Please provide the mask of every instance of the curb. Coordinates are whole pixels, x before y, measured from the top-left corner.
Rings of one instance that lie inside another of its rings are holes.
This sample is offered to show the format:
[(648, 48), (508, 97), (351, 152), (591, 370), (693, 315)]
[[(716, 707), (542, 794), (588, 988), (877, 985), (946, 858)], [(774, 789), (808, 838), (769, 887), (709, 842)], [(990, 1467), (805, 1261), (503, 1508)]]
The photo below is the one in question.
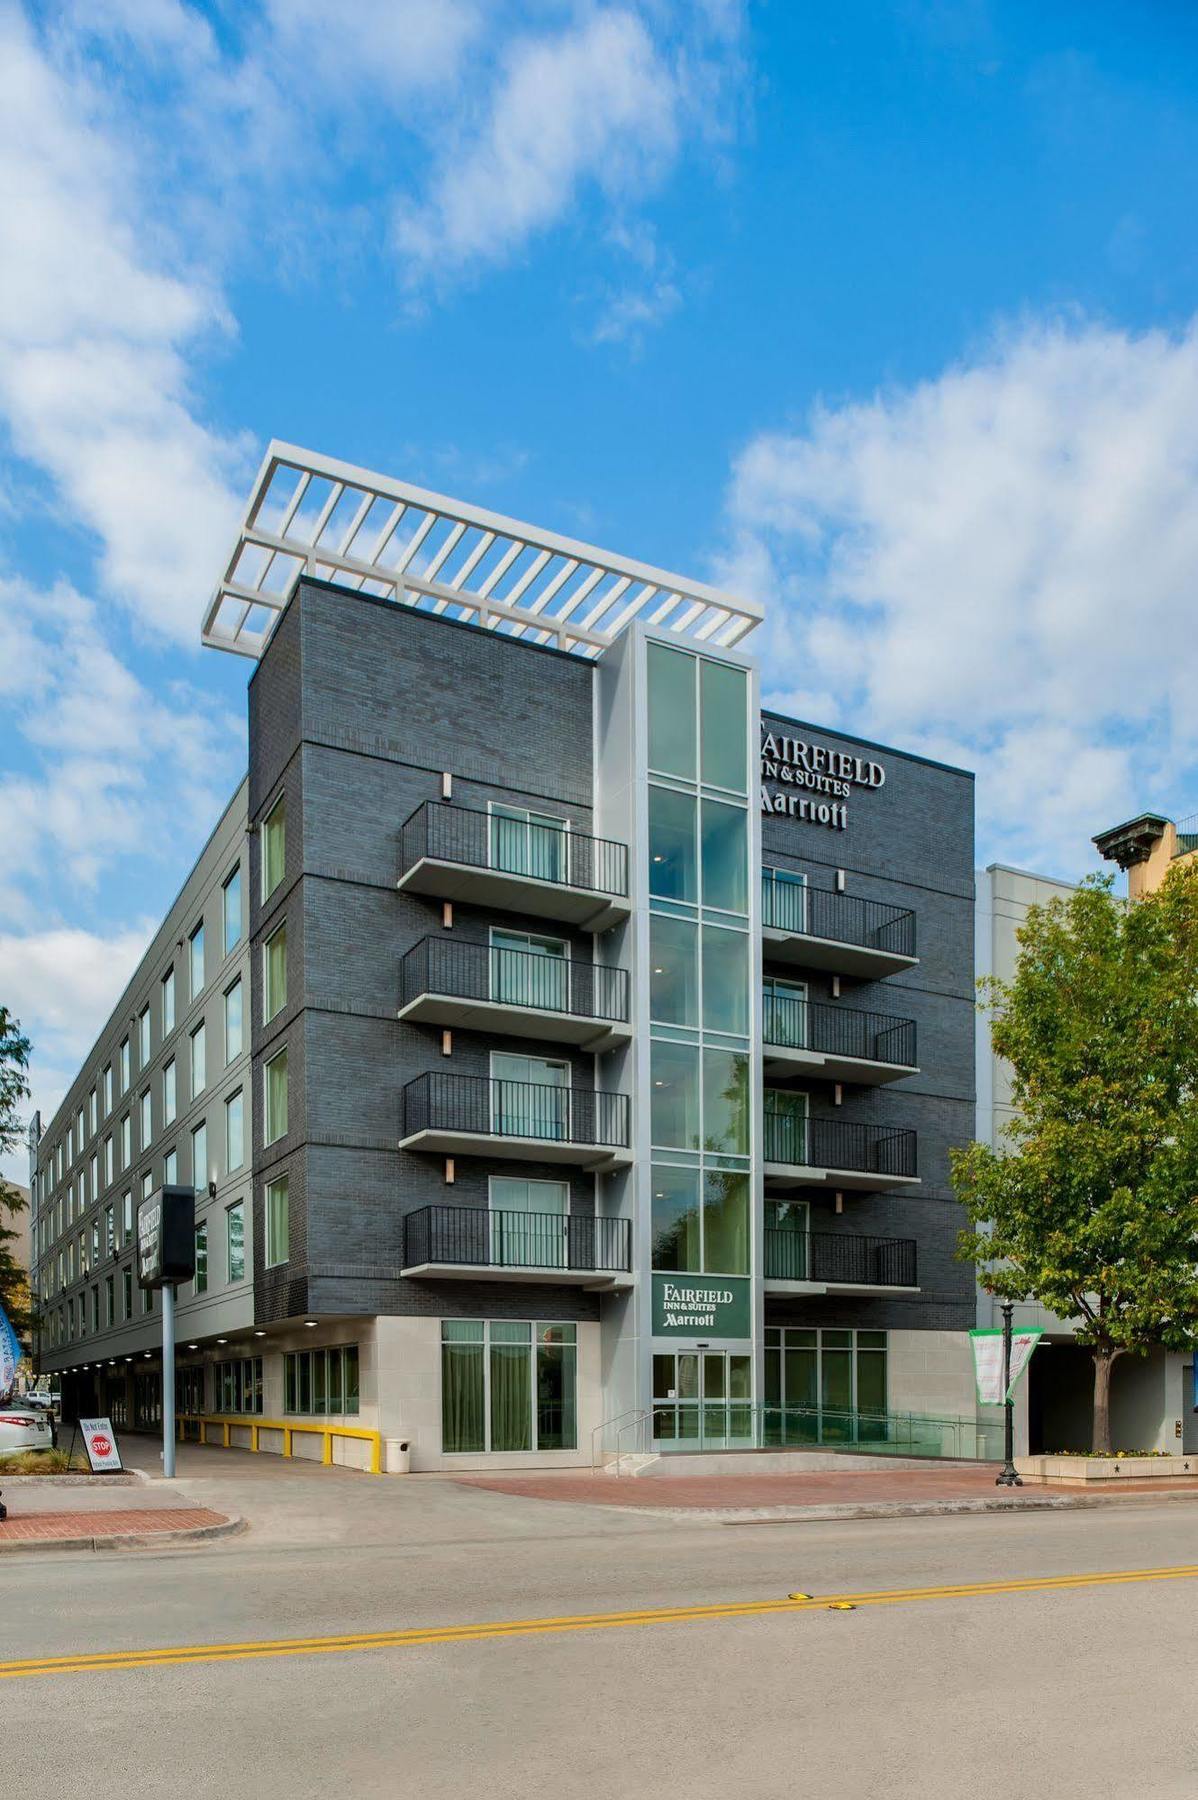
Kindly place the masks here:
[(629, 1508), (643, 1515), (660, 1512), (674, 1518), (700, 1515), (726, 1525), (796, 1524), (841, 1521), (1085, 1510), (1161, 1502), (1176, 1503), (1188, 1500), (1198, 1503), (1198, 1494), (1175, 1494), (1161, 1492), (1120, 1496), (1072, 1494), (1032, 1496), (1011, 1500), (985, 1498), (916, 1502), (844, 1504), (781, 1511), (768, 1516), (721, 1517), (715, 1509), (703, 1509)]
[(0, 1555), (33, 1552), (122, 1550), (165, 1547), (209, 1541), (242, 1534), (249, 1529), (247, 1520), (241, 1515), (234, 1515), (217, 1524), (176, 1531), (166, 1530), (151, 1532), (114, 1534), (70, 1538), (0, 1541)]

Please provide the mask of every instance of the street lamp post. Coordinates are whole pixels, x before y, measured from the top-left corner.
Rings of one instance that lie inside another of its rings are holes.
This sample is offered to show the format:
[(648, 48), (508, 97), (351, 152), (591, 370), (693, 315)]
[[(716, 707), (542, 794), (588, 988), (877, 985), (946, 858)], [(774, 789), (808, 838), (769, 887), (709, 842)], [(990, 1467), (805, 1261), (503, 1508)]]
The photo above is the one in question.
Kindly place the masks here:
[(1005, 1411), (1004, 1418), (1004, 1467), (996, 1479), (996, 1486), (1022, 1486), (1022, 1480), (1016, 1471), (1013, 1458), (1014, 1437), (1013, 1402), (1010, 1393), (1011, 1371), (1013, 1302), (1003, 1301), (1001, 1308), (1003, 1321), (1003, 1386)]

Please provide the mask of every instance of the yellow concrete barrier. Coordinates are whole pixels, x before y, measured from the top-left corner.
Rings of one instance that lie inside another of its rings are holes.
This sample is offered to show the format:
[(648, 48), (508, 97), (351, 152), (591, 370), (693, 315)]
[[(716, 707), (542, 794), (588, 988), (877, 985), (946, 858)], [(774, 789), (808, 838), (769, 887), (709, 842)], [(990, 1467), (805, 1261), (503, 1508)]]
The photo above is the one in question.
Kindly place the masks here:
[(176, 1420), (178, 1437), (184, 1442), (184, 1427), (191, 1424), (197, 1428), (196, 1442), (209, 1444), (208, 1426), (221, 1427), (221, 1447), (230, 1448), (230, 1428), (248, 1428), (250, 1432), (250, 1448), (254, 1453), (260, 1450), (259, 1433), (264, 1430), (279, 1431), (282, 1436), (284, 1457), (293, 1457), (293, 1438), (297, 1435), (319, 1435), (322, 1439), (321, 1466), (332, 1466), (333, 1439), (360, 1440), (370, 1444), (369, 1473), (382, 1473), (382, 1440), (379, 1431), (368, 1428), (331, 1424), (317, 1421), (275, 1420), (253, 1415), (207, 1415), (191, 1413), (179, 1413)]

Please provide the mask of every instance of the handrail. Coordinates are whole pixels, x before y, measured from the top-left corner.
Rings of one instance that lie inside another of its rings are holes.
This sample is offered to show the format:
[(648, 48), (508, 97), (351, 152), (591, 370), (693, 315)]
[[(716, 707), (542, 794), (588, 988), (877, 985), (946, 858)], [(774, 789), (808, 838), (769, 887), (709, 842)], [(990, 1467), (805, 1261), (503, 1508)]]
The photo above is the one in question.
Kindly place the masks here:
[(763, 1040), (772, 1048), (805, 1050), (851, 1057), (890, 1065), (914, 1067), (916, 1062), (916, 1026), (913, 1020), (899, 1016), (821, 1003), (767, 987), (763, 994)]
[(631, 1271), (631, 1222), (627, 1218), (581, 1213), (530, 1212), (462, 1205), (436, 1204), (412, 1210), (404, 1219), (404, 1267), (438, 1264), (610, 1273)]
[(762, 925), (767, 928), (912, 958), (916, 951), (916, 919), (913, 911), (896, 905), (794, 881), (767, 867), (762, 872)]
[(337, 1438), (366, 1441), (371, 1444), (370, 1474), (382, 1473), (382, 1437), (380, 1432), (372, 1428), (338, 1425), (297, 1419), (275, 1420), (256, 1415), (177, 1413), (176, 1418), (179, 1441), (184, 1442), (182, 1428), (185, 1423), (195, 1424), (199, 1429), (198, 1443), (208, 1446), (207, 1425), (220, 1425), (222, 1429), (222, 1448), (233, 1448), (229, 1436), (231, 1428), (249, 1428), (251, 1433), (250, 1451), (258, 1453), (260, 1449), (259, 1435), (262, 1430), (280, 1431), (283, 1436), (282, 1456), (289, 1458), (293, 1456), (292, 1441), (295, 1435), (320, 1435), (322, 1439), (322, 1466), (332, 1466), (332, 1439)]
[(624, 1453), (621, 1447), (621, 1441), (625, 1431), (642, 1425), (654, 1416), (655, 1408), (643, 1409), (616, 1431), (616, 1454), (613, 1467), (617, 1478), (621, 1471), (620, 1467)]
[(603, 1421), (592, 1429), (591, 1436), (592, 1443), (591, 1454), (591, 1465), (592, 1469), (599, 1466), (596, 1457), (596, 1437), (601, 1433), (629, 1418), (634, 1414), (644, 1410), (636, 1408), (628, 1408), (608, 1419)]
[(599, 838), (574, 829), (567, 820), (530, 819), (427, 799), (405, 820), (401, 829), (401, 855), (405, 873), (423, 858), (605, 894), (620, 900), (628, 895), (628, 849), (623, 842)]
[(625, 969), (590, 962), (579, 956), (551, 956), (516, 950), (498, 945), (426, 936), (406, 953), (401, 962), (401, 1001), (405, 1007), (425, 995), (437, 995), (624, 1024), (629, 1018), (628, 977)]
[(430, 1129), (496, 1137), (547, 1140), (578, 1145), (595, 1144), (605, 1148), (627, 1148), (629, 1141), (628, 1096), (603, 1090), (427, 1070), (406, 1084), (402, 1092), (405, 1137)]

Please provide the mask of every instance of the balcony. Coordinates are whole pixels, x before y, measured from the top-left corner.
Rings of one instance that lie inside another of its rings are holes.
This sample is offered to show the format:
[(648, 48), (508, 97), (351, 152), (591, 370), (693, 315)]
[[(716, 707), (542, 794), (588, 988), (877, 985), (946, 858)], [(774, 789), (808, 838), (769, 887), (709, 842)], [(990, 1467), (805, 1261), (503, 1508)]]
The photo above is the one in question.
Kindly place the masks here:
[(783, 1076), (806, 1072), (829, 1080), (870, 1084), (884, 1084), (916, 1073), (916, 1027), (913, 1020), (808, 1001), (804, 997), (766, 989), (763, 1007), (764, 1071), (767, 1076)]
[(764, 1119), (764, 1175), (771, 1188), (819, 1187), (869, 1192), (918, 1186), (915, 1132), (909, 1129), (858, 1122), (809, 1117), (779, 1106), (771, 1090), (766, 1090)]
[(437, 1072), (423, 1073), (404, 1088), (401, 1149), (530, 1161), (570, 1163), (598, 1169), (630, 1161), (629, 1110), (627, 1095), (506, 1079)]
[(764, 1291), (779, 1294), (867, 1294), (898, 1291), (917, 1292), (916, 1240), (885, 1238), (846, 1233), (814, 1233), (793, 1229), (767, 1228), (764, 1234)]
[(878, 980), (916, 965), (915, 916), (910, 910), (781, 878), (768, 870), (763, 872), (762, 904), (763, 950), (768, 960)]
[(482, 1270), (490, 1279), (598, 1288), (624, 1285), (631, 1268), (631, 1228), (629, 1219), (568, 1214), (504, 1211), (436, 1204), (410, 1214), (405, 1221), (404, 1276), (422, 1278), (477, 1278)]
[(627, 846), (566, 828), (565, 823), (542, 817), (516, 817), (497, 810), (489, 812), (428, 800), (411, 815), (402, 828), (400, 889), (569, 923), (600, 932), (629, 913)]
[(533, 953), (446, 937), (427, 937), (402, 958), (400, 1019), (579, 1045), (592, 1052), (604, 1051), (630, 1038), (628, 972), (568, 957)]

